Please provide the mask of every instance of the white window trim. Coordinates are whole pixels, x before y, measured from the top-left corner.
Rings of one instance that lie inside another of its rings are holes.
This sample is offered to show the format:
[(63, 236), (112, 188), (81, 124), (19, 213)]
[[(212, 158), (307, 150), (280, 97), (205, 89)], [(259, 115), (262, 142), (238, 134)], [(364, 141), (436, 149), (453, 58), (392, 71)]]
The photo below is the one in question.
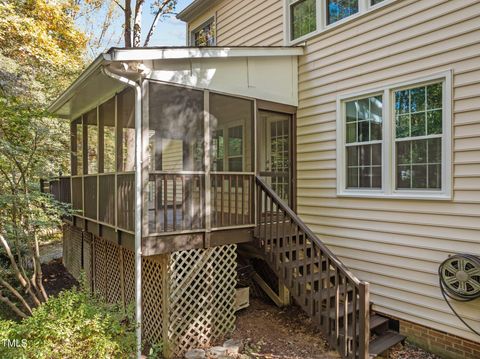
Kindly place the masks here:
[[(210, 24), (216, 26), (216, 15), (213, 15), (208, 17), (208, 18), (195, 28), (194, 29), (189, 31), (188, 36), (188, 42), (189, 46), (193, 46), (194, 47), (196, 46), (194, 42), (194, 34), (199, 31), (203, 29), (206, 26)], [(212, 46), (216, 46), (217, 42), (217, 37), (215, 32), (214, 41), (214, 45)], [(216, 33), (216, 28), (215, 31)]]
[(316, 30), (312, 32), (295, 39), (291, 40), (291, 14), (290, 10), (292, 5), (303, 0), (284, 0), (284, 43), (286, 46), (299, 44), (314, 36), (347, 23), (364, 15), (381, 8), (398, 0), (387, 0), (375, 5), (371, 5), (371, 0), (359, 0), (359, 10), (357, 13), (331, 24), (327, 25), (327, 12), (322, 10), (326, 8), (327, 0), (316, 0)]
[[(337, 126), (337, 156), (336, 160), (337, 176), (337, 196), (354, 197), (417, 199), (448, 200), (452, 199), (452, 76), (452, 70), (443, 72), (432, 75), (361, 92), (341, 95), (337, 96), (337, 116), (336, 120)], [(442, 138), (442, 190), (408, 189), (396, 189), (395, 162), (395, 125), (393, 103), (393, 95), (394, 91), (407, 87), (426, 84), (442, 80), (443, 85)], [(382, 189), (376, 189), (362, 188), (358, 189), (346, 188), (346, 161), (345, 106), (346, 101), (373, 96), (379, 94), (383, 95), (383, 107), (382, 174)]]

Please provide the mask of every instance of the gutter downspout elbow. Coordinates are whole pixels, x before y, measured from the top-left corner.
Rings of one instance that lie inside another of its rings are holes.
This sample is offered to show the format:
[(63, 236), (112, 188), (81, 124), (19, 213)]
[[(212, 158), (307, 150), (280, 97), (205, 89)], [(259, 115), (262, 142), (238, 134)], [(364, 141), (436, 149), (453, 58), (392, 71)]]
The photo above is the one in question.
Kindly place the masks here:
[(142, 231), (142, 167), (142, 133), (141, 129), (142, 121), (142, 90), (140, 85), (136, 82), (112, 72), (106, 66), (102, 66), (102, 73), (107, 76), (135, 89), (135, 110), (134, 114), (135, 120), (135, 231), (134, 229), (135, 237), (135, 305), (136, 330), (137, 346), (137, 358), (141, 358), (142, 336), (141, 337), (142, 327), (142, 280), (141, 273), (142, 253), (141, 249)]

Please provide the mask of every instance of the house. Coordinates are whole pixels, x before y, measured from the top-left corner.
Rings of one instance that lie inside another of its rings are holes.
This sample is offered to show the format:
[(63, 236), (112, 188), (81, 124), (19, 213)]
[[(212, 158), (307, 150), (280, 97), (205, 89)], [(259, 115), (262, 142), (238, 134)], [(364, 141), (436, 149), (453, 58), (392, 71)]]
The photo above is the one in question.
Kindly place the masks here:
[[(50, 182), (51, 192), (78, 210), (65, 225), (65, 265), (77, 276), (83, 267), (94, 289), (112, 301), (132, 302), (137, 284), (137, 318), (142, 318), (143, 336), (150, 341), (169, 342), (167, 356), (181, 353), (190, 346), (205, 342), (232, 329), (234, 314), (235, 260), (238, 248), (254, 243), (279, 278), (281, 292), (287, 292), (308, 313), (343, 357), (369, 357), (405, 338), (446, 358), (480, 358), (480, 338), (460, 321), (479, 331), (480, 300), (461, 302), (442, 297), (437, 269), (445, 259), (460, 252), (480, 256), (480, 28), (480, 1), (468, 0), (267, 0), (196, 0), (177, 16), (187, 23), (188, 48), (113, 49), (99, 57), (51, 107), (53, 112), (72, 121), (72, 176)], [(465, 292), (479, 293), (478, 267), (460, 262), (468, 276)]]

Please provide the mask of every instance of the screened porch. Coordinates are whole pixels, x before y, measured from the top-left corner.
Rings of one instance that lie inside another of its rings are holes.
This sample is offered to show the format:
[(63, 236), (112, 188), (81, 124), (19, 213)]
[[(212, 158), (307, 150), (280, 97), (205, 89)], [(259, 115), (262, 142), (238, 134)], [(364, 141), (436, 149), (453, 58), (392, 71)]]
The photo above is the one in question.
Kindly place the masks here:
[[(287, 204), (292, 205), (293, 143), (293, 121), (294, 107), (246, 97), (240, 97), (212, 91), (148, 80), (146, 97), (143, 103), (143, 179), (143, 210), (142, 237), (147, 238), (145, 251), (149, 254), (172, 250), (170, 241), (180, 238), (181, 247), (205, 245), (205, 234), (214, 241), (211, 245), (229, 242), (249, 241), (256, 223), (255, 175), (261, 176)], [(71, 177), (63, 177), (49, 183), (51, 192), (62, 201), (71, 202), (75, 218), (128, 234), (134, 234), (134, 185), (135, 161), (134, 92), (128, 88), (71, 121)], [(225, 236), (225, 231), (234, 231), (231, 237)]]

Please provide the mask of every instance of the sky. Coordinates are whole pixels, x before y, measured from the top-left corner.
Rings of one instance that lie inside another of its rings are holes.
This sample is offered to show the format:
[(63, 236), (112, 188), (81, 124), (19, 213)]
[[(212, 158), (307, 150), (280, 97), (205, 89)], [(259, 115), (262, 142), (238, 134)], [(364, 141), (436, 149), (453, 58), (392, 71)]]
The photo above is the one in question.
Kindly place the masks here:
[[(150, 46), (184, 46), (186, 43), (185, 35), (186, 37), (185, 23), (179, 20), (173, 15), (172, 15), (162, 21), (158, 26), (150, 42)], [(178, 0), (177, 6), (175, 12), (178, 13), (194, 1), (192, 0)], [(144, 22), (148, 28), (149, 27), (153, 18), (153, 16), (149, 10), (144, 12)], [(147, 29), (145, 33), (149, 30)]]
[[(155, 31), (149, 43), (149, 46), (185, 46), (186, 42), (186, 32), (185, 23), (177, 19), (175, 15), (191, 4), (194, 0), (178, 0), (174, 13), (161, 19), (158, 23)], [(123, 37), (122, 33), (123, 17), (123, 13), (119, 8), (116, 13), (115, 19), (108, 32), (103, 38), (104, 40), (100, 48), (90, 49), (89, 57), (94, 58), (98, 55), (98, 53), (104, 51), (113, 46), (123, 47)], [(94, 34), (94, 38), (98, 37), (106, 12), (106, 8), (104, 7), (98, 11), (91, 17), (80, 17), (76, 22), (79, 28), (88, 34)], [(142, 28), (142, 38), (144, 39), (150, 27), (154, 17), (151, 10), (150, 5), (155, 0), (146, 0), (143, 11)], [(132, 8), (136, 1), (132, 0)], [(123, 1), (118, 2), (123, 3)]]

